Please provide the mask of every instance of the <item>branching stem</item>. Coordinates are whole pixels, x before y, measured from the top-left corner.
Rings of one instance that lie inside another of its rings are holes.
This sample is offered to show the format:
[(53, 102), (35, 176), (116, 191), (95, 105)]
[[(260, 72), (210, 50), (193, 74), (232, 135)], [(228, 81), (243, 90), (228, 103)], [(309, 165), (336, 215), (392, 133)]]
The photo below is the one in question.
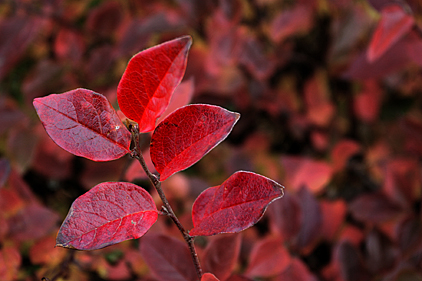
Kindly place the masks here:
[(164, 193), (161, 187), (161, 182), (159, 176), (151, 173), (146, 164), (141, 152), (140, 145), (140, 135), (139, 130), (137, 125), (130, 125), (129, 128), (131, 132), (134, 145), (131, 156), (139, 161), (143, 169), (149, 178), (152, 184), (153, 184), (163, 203), (163, 209), (162, 213), (170, 217), (182, 234), (184, 238), (188, 245), (195, 267), (199, 280), (202, 276), (202, 271), (196, 251), (194, 245), (194, 237), (190, 236), (189, 234), (182, 225), (175, 214)]

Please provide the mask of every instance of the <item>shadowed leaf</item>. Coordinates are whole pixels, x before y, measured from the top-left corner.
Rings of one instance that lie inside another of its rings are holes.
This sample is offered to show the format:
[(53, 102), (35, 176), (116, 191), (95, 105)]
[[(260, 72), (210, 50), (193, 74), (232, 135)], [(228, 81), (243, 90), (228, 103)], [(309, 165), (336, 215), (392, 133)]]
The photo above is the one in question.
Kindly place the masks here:
[(167, 281), (193, 281), (197, 280), (197, 277), (194, 265), (189, 251), (186, 244), (181, 241), (169, 236), (161, 235), (147, 235), (141, 239), (140, 250), (145, 261), (158, 280)]

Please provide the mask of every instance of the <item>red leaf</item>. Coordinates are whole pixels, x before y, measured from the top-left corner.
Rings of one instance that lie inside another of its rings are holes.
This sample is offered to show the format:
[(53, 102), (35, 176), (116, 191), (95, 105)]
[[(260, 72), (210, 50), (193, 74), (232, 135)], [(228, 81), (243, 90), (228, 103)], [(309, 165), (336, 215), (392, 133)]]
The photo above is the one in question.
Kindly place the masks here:
[(141, 239), (140, 250), (145, 261), (151, 270), (159, 280), (168, 281), (193, 281), (197, 280), (196, 271), (189, 251), (186, 244), (172, 237), (163, 235), (147, 235)]
[(238, 113), (231, 112), (217, 106), (201, 104), (195, 104), (182, 107), (171, 114), (157, 126), (152, 136), (150, 148), (151, 152), (151, 157), (156, 169), (160, 174), (161, 180), (163, 181), (173, 174), (189, 167), (197, 162), (206, 154), (227, 137), (240, 116)]
[(10, 164), (8, 160), (4, 158), (0, 158), (0, 188), (2, 188), (7, 181), (9, 177), (11, 169)]
[(130, 183), (120, 182), (105, 182), (94, 187), (89, 191), (76, 199), (72, 205), (67, 216), (60, 229), (56, 240), (57, 246), (87, 250), (98, 249), (121, 242), (125, 240), (138, 238), (145, 234), (148, 229), (154, 224), (158, 216), (155, 204), (149, 193), (139, 186)]
[(36, 98), (33, 103), (42, 122), (47, 132), (54, 141), (62, 148), (78, 156), (82, 156), (95, 161), (108, 161), (117, 159), (129, 152), (131, 136), (129, 132), (123, 125), (112, 106), (104, 96), (86, 89), (76, 89), (59, 95), (54, 94), (41, 98)]
[(185, 72), (188, 51), (192, 42), (191, 36), (184, 36), (171, 41), (166, 42), (143, 51), (132, 57), (122, 77), (117, 89), (117, 97), (120, 108), (125, 115), (139, 124), (139, 128), (140, 132), (147, 132), (152, 131), (155, 127), (156, 120), (164, 112), (168, 105), (173, 91), (180, 82)]
[(283, 239), (271, 237), (269, 237), (258, 242), (251, 252), (250, 259), (250, 263), (246, 272), (248, 276), (270, 277), (274, 275), (278, 274), (284, 271), (290, 264), (291, 260), (290, 256), (288, 252), (285, 248), (283, 244)]
[(292, 281), (314, 281), (318, 280), (310, 272), (306, 266), (301, 260), (297, 258), (293, 258), (291, 263), (289, 267), (274, 279), (274, 280), (279, 281), (283, 281), (287, 280)]
[(195, 79), (191, 78), (190, 79), (181, 83), (175, 90), (170, 100), (170, 102), (167, 108), (163, 114), (157, 119), (157, 124), (161, 122), (163, 120), (170, 114), (177, 109), (188, 104), (191, 100), (194, 92), (194, 80)]
[(291, 192), (286, 191), (283, 197), (283, 200), (279, 200), (275, 202), (270, 206), (268, 211), (271, 222), (279, 233), (285, 240), (289, 240), (294, 238), (299, 233), (302, 223), (302, 212), (299, 200), (296, 195)]
[(400, 5), (395, 4), (391, 4), (384, 7), (381, 12), (381, 19), (374, 33), (368, 48), (367, 55), (368, 61), (373, 62), (379, 58), (394, 44), (408, 32), (409, 32), (414, 24), (414, 18), (410, 15), (406, 13)]
[(192, 212), (194, 228), (190, 231), (190, 235), (195, 236), (207, 236), (222, 233), (232, 233), (239, 232), (255, 224), (263, 215), (268, 205), (273, 201), (283, 196), (283, 186), (270, 179), (260, 175), (250, 172), (239, 171), (234, 174), (221, 185), (209, 188), (200, 194), (194, 203)]
[(285, 170), (286, 179), (289, 184), (293, 189), (297, 190), (304, 186), (308, 187), (313, 193), (317, 193), (321, 191), (331, 178), (332, 172), (332, 168), (326, 163), (322, 161), (317, 161), (307, 158), (303, 157), (289, 156), (283, 156), (281, 161)]
[(203, 268), (204, 271), (212, 272), (216, 276), (221, 280), (227, 280), (230, 276), (237, 262), (240, 250), (241, 242), (241, 236), (237, 234), (228, 234), (224, 235), (221, 235), (216, 238), (210, 242), (204, 252), (202, 260)]
[(9, 246), (4, 245), (2, 249), (0, 251), (0, 280), (17, 280), (18, 275), (18, 271), (22, 261), (22, 258), (19, 252), (15, 247)]
[(368, 194), (362, 195), (350, 203), (349, 207), (352, 214), (356, 219), (363, 221), (377, 223), (383, 222), (391, 219), (399, 215), (400, 211), (400, 207), (383, 194), (381, 193), (376, 193), (372, 194)]
[(347, 162), (350, 158), (352, 156), (359, 152), (361, 149), (360, 145), (356, 142), (352, 140), (348, 140), (346, 139), (340, 141), (336, 144), (332, 150), (331, 155), (333, 169), (335, 173), (336, 172), (343, 170), (346, 166)]
[(219, 279), (214, 275), (210, 273), (206, 273), (202, 276), (201, 281), (219, 281)]
[(46, 235), (55, 229), (59, 218), (58, 214), (47, 208), (38, 203), (32, 203), (28, 203), (30, 204), (20, 211), (14, 216), (9, 219), (9, 233), (10, 237), (12, 237), (14, 241), (24, 241), (36, 239), (40, 238)]

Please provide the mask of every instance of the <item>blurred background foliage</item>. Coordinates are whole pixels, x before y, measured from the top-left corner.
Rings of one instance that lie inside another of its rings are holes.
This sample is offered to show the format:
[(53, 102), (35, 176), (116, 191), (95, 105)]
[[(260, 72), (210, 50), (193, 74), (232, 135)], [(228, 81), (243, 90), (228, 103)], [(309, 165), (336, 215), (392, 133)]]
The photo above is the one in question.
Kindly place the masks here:
[[(286, 186), (286, 196), (271, 205), (261, 222), (241, 234), (241, 245), (229, 270), (234, 275), (225, 280), (242, 280), (240, 274), (258, 280), (422, 280), (422, 219), (421, 215), (422, 147), (422, 6), (419, 0), (296, 0), (130, 0), (126, 1), (26, 0), (2, 0), (0, 7), (0, 280), (40, 280), (43, 276), (57, 280), (156, 280), (137, 249), (142, 240), (125, 242), (99, 251), (74, 253), (54, 246), (56, 233), (73, 200), (93, 186), (104, 181), (129, 180), (151, 191), (159, 206), (159, 200), (140, 168), (129, 156), (111, 162), (97, 163), (71, 155), (54, 144), (45, 133), (32, 105), (34, 98), (82, 87), (93, 90), (106, 96), (117, 109), (116, 87), (129, 59), (143, 49), (188, 33), (193, 37), (185, 78), (177, 91), (193, 96), (191, 102), (215, 104), (241, 113), (241, 118), (229, 137), (193, 167), (172, 177), (163, 183), (167, 195), (186, 228), (191, 228), (191, 205), (198, 194), (207, 187), (220, 184), (236, 170), (251, 170), (269, 177)], [(176, 228), (163, 218), (149, 231), (181, 238)], [(207, 260), (207, 246), (225, 242), (212, 238), (196, 238), (198, 251), (203, 260)], [(257, 268), (257, 252), (268, 266), (264, 270)], [(148, 159), (149, 134), (144, 136), (145, 155)], [(275, 259), (279, 262), (273, 265), (269, 261)], [(379, 29), (382, 37), (374, 36)]]

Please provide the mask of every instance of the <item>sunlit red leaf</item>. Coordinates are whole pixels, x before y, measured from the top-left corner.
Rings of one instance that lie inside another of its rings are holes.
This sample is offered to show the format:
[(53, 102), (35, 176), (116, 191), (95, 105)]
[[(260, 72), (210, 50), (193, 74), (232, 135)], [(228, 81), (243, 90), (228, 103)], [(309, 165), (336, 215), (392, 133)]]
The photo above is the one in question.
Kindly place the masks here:
[(96, 161), (107, 161), (119, 158), (129, 152), (131, 136), (129, 132), (120, 120), (112, 106), (104, 96), (89, 90), (83, 89), (76, 89), (71, 91), (60, 94), (54, 94), (41, 98), (36, 98), (33, 103), (42, 122), (47, 132), (54, 141), (62, 148), (76, 155), (84, 157)]
[(219, 279), (214, 275), (210, 273), (207, 273), (203, 274), (203, 275), (201, 279), (201, 281), (219, 281)]
[(200, 194), (193, 205), (192, 214), (194, 228), (190, 231), (190, 235), (195, 236), (201, 235), (206, 236), (222, 233), (232, 233), (239, 232), (255, 224), (261, 218), (269, 204), (273, 201), (283, 196), (283, 186), (270, 179), (260, 175), (250, 172), (239, 171), (234, 174), (221, 185), (209, 188)]
[(150, 269), (159, 280), (166, 281), (196, 281), (197, 277), (195, 268), (189, 251), (186, 243), (169, 236), (161, 235), (147, 235), (141, 239), (140, 250), (143, 257)]
[(154, 129), (157, 118), (160, 117), (167, 107), (174, 90), (181, 80), (185, 71), (188, 51), (192, 42), (191, 36), (185, 36), (150, 48), (139, 53), (130, 60), (117, 89), (117, 97), (120, 108), (127, 117), (138, 123), (140, 132), (148, 132)]
[(237, 234), (227, 234), (223, 235), (219, 235), (208, 244), (203, 254), (201, 261), (202, 266), (204, 271), (208, 272), (212, 272), (218, 279), (222, 280), (226, 280), (231, 274), (236, 264), (239, 255), (241, 243), (241, 236)]
[(152, 136), (150, 148), (151, 153), (151, 157), (156, 169), (160, 174), (160, 179), (163, 181), (173, 174), (189, 167), (201, 159), (206, 154), (227, 137), (240, 116), (238, 113), (228, 111), (220, 107), (216, 106), (201, 104), (195, 104), (180, 108), (171, 114), (157, 126)]
[(368, 60), (372, 62), (376, 60), (382, 56), (389, 48), (401, 38), (411, 29), (414, 24), (414, 18), (403, 10), (402, 6), (395, 4), (391, 4), (384, 7), (381, 12), (381, 19), (374, 33), (369, 46), (367, 53)]
[(183, 82), (178, 86), (176, 88), (170, 100), (170, 102), (167, 108), (163, 114), (157, 119), (157, 124), (161, 122), (163, 120), (170, 114), (177, 109), (188, 104), (191, 100), (194, 92), (194, 79), (192, 78), (188, 80)]
[(69, 212), (58, 233), (56, 241), (56, 246), (86, 250), (98, 249), (121, 242), (125, 240), (138, 238), (145, 234), (152, 225), (157, 220), (158, 214), (154, 201), (147, 191), (140, 187), (131, 183), (119, 182), (105, 182), (94, 187), (86, 193), (77, 198), (73, 203)]
[(253, 277), (269, 277), (273, 276), (282, 272), (290, 265), (291, 259), (289, 254), (283, 244), (284, 240), (278, 237), (268, 237), (270, 238), (265, 238), (257, 243), (254, 247), (250, 255), (250, 262), (247, 270), (246, 275)]

